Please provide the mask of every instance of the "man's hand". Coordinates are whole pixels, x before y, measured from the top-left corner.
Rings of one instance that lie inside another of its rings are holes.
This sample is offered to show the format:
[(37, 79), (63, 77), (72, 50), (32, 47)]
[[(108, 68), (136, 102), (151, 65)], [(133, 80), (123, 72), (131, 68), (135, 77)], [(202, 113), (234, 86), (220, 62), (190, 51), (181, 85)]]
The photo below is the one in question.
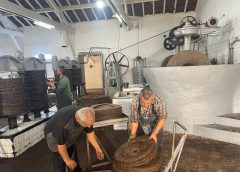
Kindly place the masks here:
[(99, 160), (103, 160), (104, 159), (104, 155), (102, 149), (97, 149), (96, 152), (97, 157)]
[(157, 134), (152, 133), (150, 137), (149, 138), (149, 139), (153, 139), (155, 142), (156, 144), (158, 140), (157, 138)]
[(69, 170), (74, 170), (76, 168), (77, 164), (74, 160), (70, 159), (66, 162), (66, 165), (71, 169)]
[(130, 135), (128, 141), (132, 140), (133, 139), (137, 137), (133, 135), (132, 135)]

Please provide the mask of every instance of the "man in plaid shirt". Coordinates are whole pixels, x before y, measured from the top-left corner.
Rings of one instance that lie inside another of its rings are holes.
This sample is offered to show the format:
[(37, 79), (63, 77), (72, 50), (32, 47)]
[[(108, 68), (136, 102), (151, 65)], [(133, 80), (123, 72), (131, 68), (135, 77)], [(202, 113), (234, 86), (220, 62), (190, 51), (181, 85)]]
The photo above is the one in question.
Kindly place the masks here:
[(131, 114), (130, 118), (131, 122), (131, 134), (129, 138), (130, 139), (135, 138), (137, 134), (138, 135), (144, 135), (144, 134), (149, 136), (149, 139), (152, 139), (161, 146), (163, 145), (163, 127), (165, 123), (167, 116), (167, 114), (165, 106), (161, 98), (148, 87), (145, 87), (138, 96), (136, 96), (132, 102), (131, 107)]

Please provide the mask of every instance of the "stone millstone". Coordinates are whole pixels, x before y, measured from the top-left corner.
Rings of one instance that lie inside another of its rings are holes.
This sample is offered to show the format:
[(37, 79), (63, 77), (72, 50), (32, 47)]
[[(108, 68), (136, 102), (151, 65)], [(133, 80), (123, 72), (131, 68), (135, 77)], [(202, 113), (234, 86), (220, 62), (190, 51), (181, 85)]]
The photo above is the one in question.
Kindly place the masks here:
[(84, 106), (88, 107), (96, 104), (107, 103), (111, 103), (111, 100), (109, 96), (101, 95), (85, 95), (87, 96), (83, 96), (78, 99), (77, 102), (78, 105)]
[(171, 56), (167, 56), (163, 61), (161, 65), (161, 67), (166, 67), (169, 61), (174, 55), (169, 55)]
[(144, 172), (146, 171), (151, 172), (155, 172), (159, 171), (161, 164), (161, 160), (160, 158), (157, 154), (157, 146), (153, 140), (148, 140), (148, 136), (140, 136), (130, 141), (125, 143), (117, 149), (114, 156), (115, 160), (113, 164), (113, 168), (115, 172), (123, 172), (121, 171), (128, 172), (132, 172), (134, 169), (134, 172)]
[(98, 104), (91, 106), (94, 110), (96, 118), (96, 121), (100, 121), (105, 120), (117, 118), (122, 115), (122, 107), (119, 105), (107, 103), (102, 103), (104, 104)]
[(184, 50), (172, 57), (167, 64), (167, 67), (176, 66), (192, 66), (207, 65), (211, 65), (211, 63), (209, 59), (203, 54), (201, 52), (189, 50)]

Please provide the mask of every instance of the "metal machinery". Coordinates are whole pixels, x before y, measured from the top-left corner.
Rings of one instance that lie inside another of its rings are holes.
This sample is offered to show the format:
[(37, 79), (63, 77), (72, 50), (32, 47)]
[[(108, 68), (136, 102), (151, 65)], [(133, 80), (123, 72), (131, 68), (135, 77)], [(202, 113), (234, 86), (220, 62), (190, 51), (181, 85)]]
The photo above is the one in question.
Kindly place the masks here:
[(133, 84), (141, 84), (145, 83), (145, 80), (143, 74), (143, 68), (146, 64), (146, 57), (144, 60), (141, 56), (137, 56), (134, 60), (133, 75)]
[(24, 59), (24, 65), (25, 69), (24, 76), (24, 81), (26, 96), (27, 110), (30, 111), (34, 112), (34, 116), (37, 117), (41, 117), (40, 113), (42, 110), (46, 110), (49, 108), (48, 105), (47, 87), (46, 82), (46, 66), (45, 59), (43, 55), (40, 55), (39, 58), (33, 57), (28, 58)]
[(115, 52), (113, 53), (112, 53), (106, 58), (105, 63), (105, 68), (106, 72), (105, 77), (105, 94), (108, 94), (110, 88), (114, 88), (119, 91), (121, 90), (122, 86), (122, 78), (127, 72), (129, 68), (129, 61), (127, 57), (123, 54), (120, 52)]
[(191, 50), (191, 43), (197, 40), (201, 35), (205, 35), (209, 33), (209, 32), (216, 31), (217, 29), (218, 19), (214, 17), (211, 17), (207, 22), (202, 24), (198, 23), (196, 19), (195, 18), (191, 16), (187, 16), (182, 19), (179, 26), (175, 27), (174, 28), (170, 30), (169, 35), (164, 41), (164, 45), (165, 49), (169, 50), (173, 50), (178, 46), (184, 46), (183, 50)]
[(0, 57), (0, 70), (1, 74), (0, 85), (0, 117), (7, 118), (8, 118), (8, 122), (9, 126), (10, 129), (18, 127), (17, 126), (17, 116), (27, 114), (26, 109), (26, 104), (24, 86), (24, 81), (22, 73), (23, 75), (24, 68), (21, 62), (16, 58), (12, 56), (5, 55)]

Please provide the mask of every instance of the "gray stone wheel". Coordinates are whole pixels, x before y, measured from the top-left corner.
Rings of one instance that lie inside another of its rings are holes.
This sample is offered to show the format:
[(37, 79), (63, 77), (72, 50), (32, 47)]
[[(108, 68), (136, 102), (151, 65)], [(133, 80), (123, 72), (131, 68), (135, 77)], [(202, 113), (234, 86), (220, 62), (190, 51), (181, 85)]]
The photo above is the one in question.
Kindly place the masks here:
[(176, 66), (192, 66), (207, 65), (211, 65), (211, 62), (205, 55), (198, 51), (186, 50), (184, 50), (172, 57), (167, 64), (167, 67)]
[(169, 62), (169, 60), (175, 55), (169, 55), (171, 56), (167, 56), (162, 62), (161, 67), (166, 67), (168, 62)]
[[(137, 137), (137, 138), (125, 143), (121, 146), (119, 147), (114, 156), (115, 160), (125, 164), (135, 164), (135, 163), (145, 159), (145, 157), (149, 155), (150, 153), (153, 156), (154, 149), (156, 149), (156, 145), (154, 141), (152, 140), (148, 140), (148, 137), (146, 136), (139, 136), (141, 137)], [(143, 161), (142, 163), (144, 163)]]

